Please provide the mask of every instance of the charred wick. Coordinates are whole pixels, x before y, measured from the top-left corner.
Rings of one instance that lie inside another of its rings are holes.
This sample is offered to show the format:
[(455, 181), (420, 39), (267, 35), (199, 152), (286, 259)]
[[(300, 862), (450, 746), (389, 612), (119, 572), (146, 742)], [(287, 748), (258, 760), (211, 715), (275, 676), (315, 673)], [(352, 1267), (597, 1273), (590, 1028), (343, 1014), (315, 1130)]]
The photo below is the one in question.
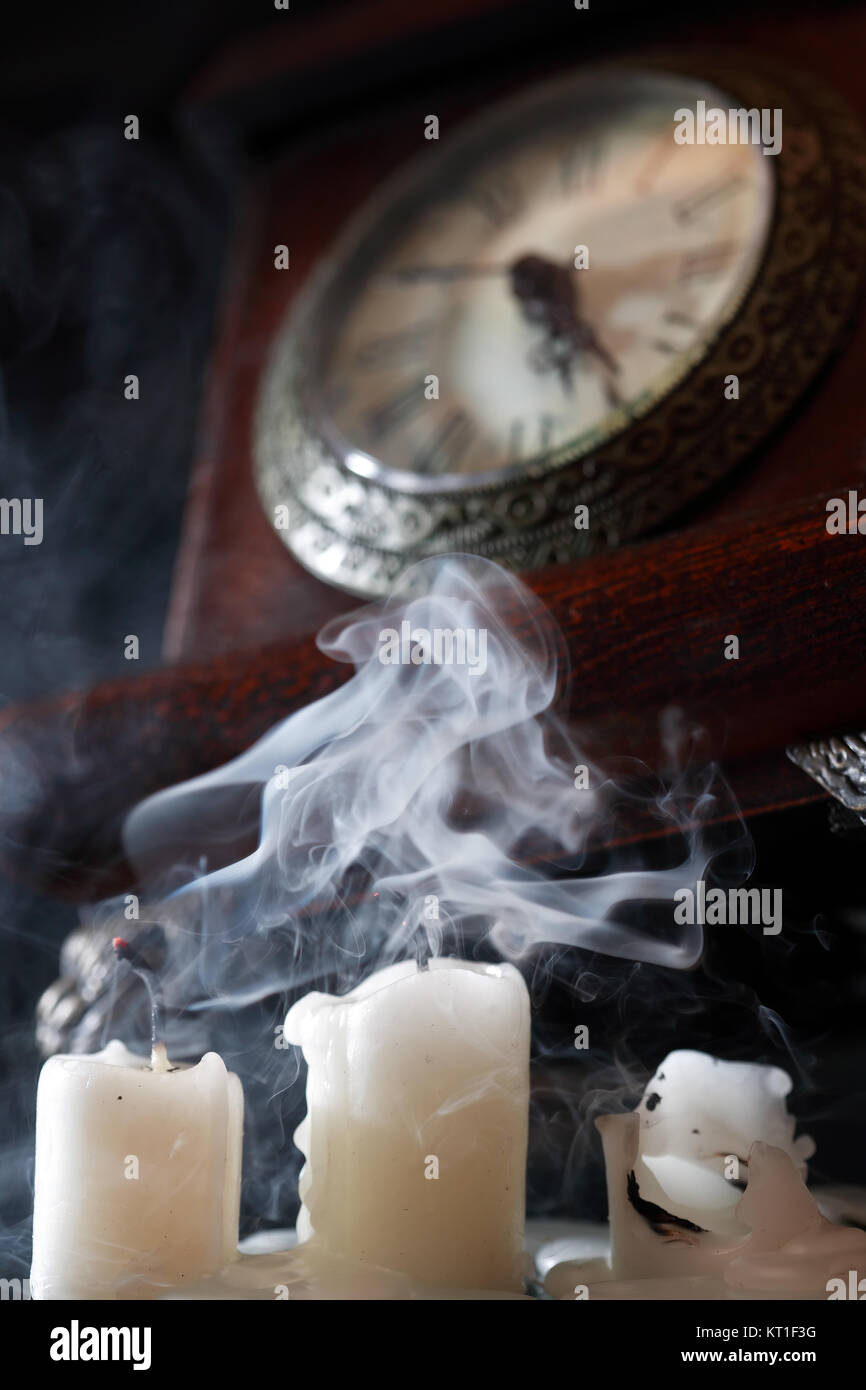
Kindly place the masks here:
[(157, 971), (143, 953), (143, 949), (158, 943), (164, 944), (164, 934), (161, 928), (157, 928), (157, 934), (152, 932), (142, 933), (132, 945), (124, 937), (114, 937), (112, 944), (118, 962), (125, 961), (145, 985), (149, 997), (151, 1013), (151, 1047), (153, 1052), (160, 1047), (164, 1048), (164, 1021), (165, 1009), (162, 985)]
[(646, 1220), (652, 1230), (657, 1234), (677, 1238), (675, 1232), (670, 1228), (676, 1228), (698, 1234), (706, 1233), (704, 1228), (688, 1220), (669, 1213), (656, 1204), (648, 1201), (641, 1197), (639, 1187), (634, 1170), (628, 1173), (627, 1186), (628, 1200), (636, 1212)]

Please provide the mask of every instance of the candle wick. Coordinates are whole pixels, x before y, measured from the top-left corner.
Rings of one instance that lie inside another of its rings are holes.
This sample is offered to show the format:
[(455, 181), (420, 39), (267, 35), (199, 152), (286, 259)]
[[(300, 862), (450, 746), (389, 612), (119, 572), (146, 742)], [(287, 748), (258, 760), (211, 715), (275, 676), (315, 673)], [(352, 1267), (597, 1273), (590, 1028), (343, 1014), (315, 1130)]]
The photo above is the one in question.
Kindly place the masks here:
[(134, 972), (144, 983), (148, 993), (151, 1015), (151, 1066), (153, 1071), (162, 1073), (169, 1070), (169, 1066), (163, 1034), (164, 1000), (161, 984), (157, 974), (136, 948), (121, 937), (115, 937), (112, 942), (117, 960), (126, 960)]
[(415, 939), (416, 961), (418, 972), (423, 972), (428, 970), (430, 957), (429, 944), (425, 934), (418, 933)]

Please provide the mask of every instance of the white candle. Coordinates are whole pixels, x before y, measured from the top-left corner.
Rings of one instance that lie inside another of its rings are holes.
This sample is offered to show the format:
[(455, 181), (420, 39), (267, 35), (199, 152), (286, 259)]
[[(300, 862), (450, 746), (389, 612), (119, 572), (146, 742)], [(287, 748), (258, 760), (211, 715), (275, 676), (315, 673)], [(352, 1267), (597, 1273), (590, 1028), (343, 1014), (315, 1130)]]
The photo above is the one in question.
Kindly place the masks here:
[(299, 1236), (333, 1255), (406, 1273), (429, 1286), (519, 1291), (522, 1287), (525, 1174), (528, 1122), (529, 999), (523, 979), (513, 967), (471, 964), (453, 959), (433, 959), (425, 971), (407, 962), (379, 971), (344, 998), (311, 993), (291, 1009), (285, 1023), (286, 1039), (301, 1046), (309, 1067), (307, 1086), (308, 1113), (294, 1137), (306, 1160), (300, 1183)]
[(128, 1051), (122, 1043), (112, 1040), (100, 1054), (51, 1057), (42, 1069), (37, 1096), (35, 1191), (31, 1288), (33, 1298), (148, 1298), (218, 1270), (237, 1253), (243, 1100), (241, 1083), (216, 1053), (207, 1053), (198, 1065), (164, 1069)]
[(802, 1171), (815, 1146), (807, 1135), (794, 1139), (795, 1119), (789, 1114), (784, 1100), (791, 1088), (790, 1077), (779, 1068), (746, 1063), (729, 1063), (695, 1051), (675, 1051), (667, 1056), (647, 1086), (636, 1113), (601, 1117), (596, 1123), (603, 1137), (611, 1230), (611, 1273), (617, 1281), (651, 1277), (717, 1275), (749, 1233), (740, 1206), (743, 1185), (749, 1178), (749, 1153), (756, 1142), (771, 1145)]
[(640, 1139), (635, 1174), (642, 1198), (719, 1235), (744, 1233), (735, 1211), (748, 1175), (748, 1151), (756, 1140), (784, 1149), (804, 1172), (806, 1160), (815, 1150), (809, 1136), (794, 1137), (796, 1121), (787, 1111), (786, 1098), (792, 1088), (791, 1077), (780, 1067), (725, 1061), (692, 1049), (670, 1052), (649, 1082), (639, 1105)]

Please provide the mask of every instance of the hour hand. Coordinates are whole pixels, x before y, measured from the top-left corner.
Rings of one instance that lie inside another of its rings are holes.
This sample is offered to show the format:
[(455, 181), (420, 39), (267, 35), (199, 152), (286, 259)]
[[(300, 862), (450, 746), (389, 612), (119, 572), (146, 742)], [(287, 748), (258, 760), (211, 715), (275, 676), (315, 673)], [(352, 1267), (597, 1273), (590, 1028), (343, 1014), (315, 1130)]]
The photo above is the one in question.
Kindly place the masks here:
[[(572, 267), (551, 261), (539, 255), (528, 254), (515, 261), (510, 269), (511, 287), (525, 320), (545, 328), (545, 340), (533, 354), (531, 362), (536, 371), (557, 370), (564, 390), (572, 391), (571, 364), (580, 352), (593, 353), (611, 374), (619, 372), (619, 365), (599, 340), (592, 325), (581, 316)], [(607, 382), (608, 396), (614, 403), (619, 399), (613, 383)]]
[(570, 328), (577, 318), (577, 294), (570, 267), (555, 263), (537, 254), (527, 254), (519, 258), (511, 265), (509, 273), (512, 292), (520, 307), (521, 313), (529, 322), (545, 324), (552, 331), (561, 333)]

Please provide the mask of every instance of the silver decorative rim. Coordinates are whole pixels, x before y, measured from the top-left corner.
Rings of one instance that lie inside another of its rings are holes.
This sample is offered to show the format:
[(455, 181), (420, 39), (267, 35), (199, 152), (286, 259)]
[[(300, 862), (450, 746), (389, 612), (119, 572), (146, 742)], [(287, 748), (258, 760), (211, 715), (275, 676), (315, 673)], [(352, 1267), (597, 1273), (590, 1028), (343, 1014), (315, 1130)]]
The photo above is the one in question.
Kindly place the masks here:
[(848, 811), (853, 813), (866, 825), (866, 731), (855, 734), (835, 736), (805, 744), (787, 747), (787, 757), (805, 772)]

